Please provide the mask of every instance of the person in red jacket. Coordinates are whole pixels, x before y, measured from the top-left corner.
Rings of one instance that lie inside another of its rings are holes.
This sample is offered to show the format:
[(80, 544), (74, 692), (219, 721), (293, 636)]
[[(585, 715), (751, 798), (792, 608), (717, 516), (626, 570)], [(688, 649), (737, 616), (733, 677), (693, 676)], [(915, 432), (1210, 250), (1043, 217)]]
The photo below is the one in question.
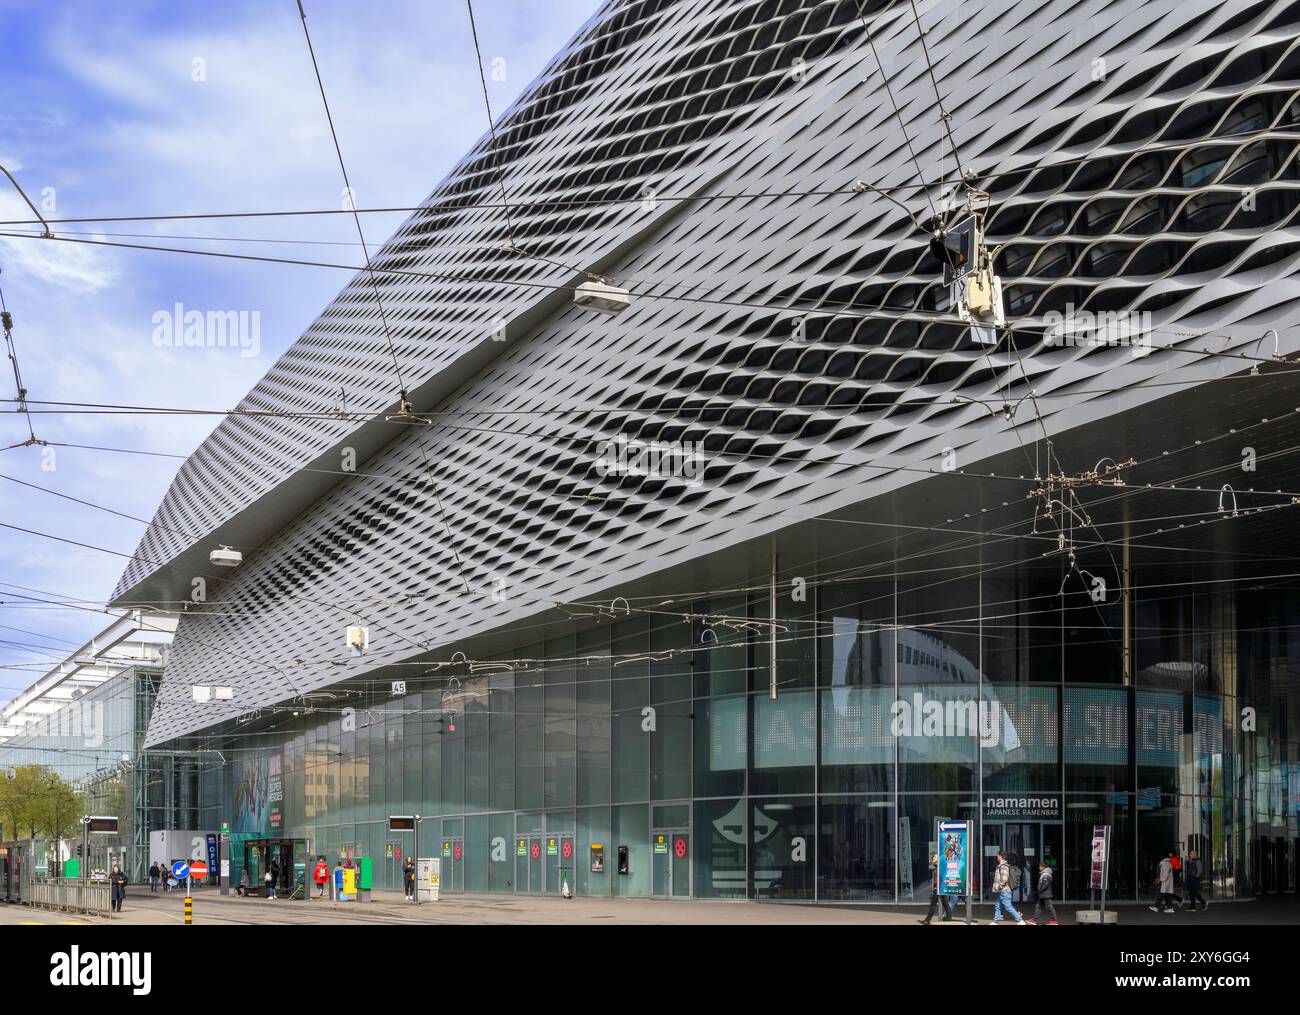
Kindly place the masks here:
[(318, 890), (317, 898), (323, 898), (325, 894), (325, 889), (329, 874), (328, 866), (325, 860), (324, 856), (319, 856), (313, 871), (313, 878)]

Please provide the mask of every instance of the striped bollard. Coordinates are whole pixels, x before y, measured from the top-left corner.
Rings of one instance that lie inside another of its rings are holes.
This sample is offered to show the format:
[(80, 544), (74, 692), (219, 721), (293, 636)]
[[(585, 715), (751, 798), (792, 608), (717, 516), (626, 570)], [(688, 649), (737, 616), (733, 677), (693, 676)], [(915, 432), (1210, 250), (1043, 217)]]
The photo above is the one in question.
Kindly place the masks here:
[(184, 899), (184, 925), (192, 925), (192, 910), (193, 902), (192, 897), (186, 896)]

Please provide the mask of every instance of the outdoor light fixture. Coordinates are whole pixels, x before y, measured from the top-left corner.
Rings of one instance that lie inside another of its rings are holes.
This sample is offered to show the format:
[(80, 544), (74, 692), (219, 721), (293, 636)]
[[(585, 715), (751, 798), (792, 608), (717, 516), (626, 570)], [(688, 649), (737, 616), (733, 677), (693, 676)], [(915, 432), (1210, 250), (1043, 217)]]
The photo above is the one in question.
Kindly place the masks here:
[(211, 701), (229, 701), (234, 699), (233, 687), (223, 686), (199, 685), (191, 685), (191, 689), (193, 701), (197, 703), (205, 703)]
[(574, 301), (577, 306), (611, 315), (619, 314), (630, 306), (630, 295), (628, 290), (609, 284), (601, 280), (591, 280), (578, 285), (574, 292)]
[(218, 549), (211, 551), (209, 559), (212, 565), (222, 567), (238, 567), (242, 562), (242, 553), (232, 549), (228, 546), (223, 545)]
[(347, 628), (347, 644), (353, 656), (362, 656), (368, 647), (369, 635), (368, 627), (354, 625)]

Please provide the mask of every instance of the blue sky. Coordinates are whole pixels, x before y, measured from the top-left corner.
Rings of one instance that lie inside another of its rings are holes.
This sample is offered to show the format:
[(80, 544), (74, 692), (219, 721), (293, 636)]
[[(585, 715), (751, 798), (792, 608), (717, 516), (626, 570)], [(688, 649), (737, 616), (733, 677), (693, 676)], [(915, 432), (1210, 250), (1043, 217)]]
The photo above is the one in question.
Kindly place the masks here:
[[(136, 2), (0, 0), (0, 36), (8, 40), (0, 87), (0, 159), (49, 218), (340, 207), (343, 187), (293, 0)], [(30, 399), (213, 409), (233, 407), (347, 280), (344, 272), (0, 237), (0, 278)], [(487, 128), (466, 9), (460, 0), (305, 0), (309, 26), (359, 208), (417, 204)], [(0, 521), (130, 554), (145, 526), (20, 485), (18, 480), (150, 519), (181, 460), (133, 454), (28, 447), (0, 453)], [(0, 701), (37, 677), (39, 660), (56, 660), (110, 621), (105, 615), (22, 600), (50, 592), (102, 605), (121, 571), (125, 558), (0, 528)], [(361, 256), (349, 216), (310, 218), (55, 226), (94, 238), (358, 263)], [(504, 74), (488, 81), (494, 111), (499, 115), (598, 6), (598, 0), (476, 0), (475, 13), (484, 59)], [(185, 456), (218, 424), (216, 416), (34, 415), (39, 439)], [(154, 314), (180, 303), (188, 310), (259, 311), (262, 341), (255, 357), (230, 348), (160, 348), (153, 342)], [(2, 180), (0, 220), (28, 219), (31, 212)], [(23, 418), (0, 412), (0, 448), (28, 437)], [(368, 241), (384, 240), (402, 216), (363, 216)], [(0, 373), (0, 397), (15, 397), (7, 361)]]

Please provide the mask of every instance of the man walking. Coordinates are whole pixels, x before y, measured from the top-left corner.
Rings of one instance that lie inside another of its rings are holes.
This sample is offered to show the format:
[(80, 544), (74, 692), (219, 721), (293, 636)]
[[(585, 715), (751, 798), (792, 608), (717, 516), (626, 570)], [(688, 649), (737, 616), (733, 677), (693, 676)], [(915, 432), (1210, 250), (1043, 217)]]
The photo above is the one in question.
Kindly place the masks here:
[(1039, 865), (1039, 873), (1037, 885), (1037, 896), (1033, 918), (1026, 921), (1029, 925), (1038, 925), (1040, 913), (1045, 909), (1049, 917), (1047, 925), (1059, 925), (1053, 902), (1054, 891), (1053, 886), (1053, 869), (1043, 860)]
[(1208, 909), (1208, 904), (1201, 895), (1200, 886), (1203, 868), (1197, 852), (1193, 850), (1189, 852), (1187, 861), (1185, 865), (1185, 872), (1188, 895), (1185, 908), (1194, 909), (1198, 903), (1201, 911)]
[(317, 888), (317, 898), (324, 898), (329, 874), (328, 866), (324, 856), (320, 854), (313, 870), (313, 880)]
[(153, 861), (148, 873), (152, 893), (156, 894), (158, 889), (158, 884), (161, 874), (161, 870), (157, 861)]
[(999, 852), (996, 857), (997, 862), (992, 885), (992, 892), (996, 902), (992, 922), (992, 926), (1002, 922), (1002, 913), (1004, 909), (1013, 917), (1017, 925), (1026, 925), (1025, 920), (1012, 904), (1011, 894), (1014, 888), (1016, 879), (1012, 866), (1003, 852)]
[(120, 866), (115, 865), (110, 876), (111, 894), (111, 909), (116, 912), (121, 912), (128, 878)]
[(943, 913), (942, 921), (949, 921), (953, 918), (951, 904), (947, 896), (939, 894), (938, 867), (938, 853), (931, 855), (930, 861), (931, 881), (931, 893), (928, 911), (925, 918), (919, 922), (925, 925), (930, 925), (937, 909), (942, 905)]

